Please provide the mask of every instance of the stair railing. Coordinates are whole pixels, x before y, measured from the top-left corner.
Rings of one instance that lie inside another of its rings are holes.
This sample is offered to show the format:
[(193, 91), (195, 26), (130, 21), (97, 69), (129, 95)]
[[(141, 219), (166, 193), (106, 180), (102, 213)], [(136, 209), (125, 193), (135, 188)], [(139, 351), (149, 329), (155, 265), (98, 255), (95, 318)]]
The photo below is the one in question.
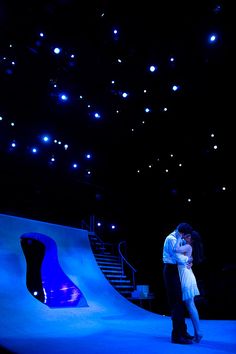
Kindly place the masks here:
[(95, 236), (97, 241), (99, 242), (102, 247), (100, 249), (100, 253), (104, 253), (104, 250), (106, 250), (110, 249), (112, 254), (114, 254), (114, 244), (109, 242), (104, 242), (100, 236), (93, 230), (95, 230), (94, 225), (94, 216), (91, 216), (90, 219), (90, 225), (87, 224), (85, 220), (82, 220), (81, 223), (81, 228), (84, 229), (88, 230), (89, 234)]
[(125, 256), (122, 251), (122, 246), (124, 246), (125, 244), (125, 251), (126, 253), (126, 241), (120, 241), (118, 245), (118, 252), (121, 260), (122, 270), (122, 275), (126, 274), (125, 273), (125, 268), (128, 268), (131, 273), (132, 283), (134, 289), (136, 285), (135, 274), (137, 271), (127, 260)]

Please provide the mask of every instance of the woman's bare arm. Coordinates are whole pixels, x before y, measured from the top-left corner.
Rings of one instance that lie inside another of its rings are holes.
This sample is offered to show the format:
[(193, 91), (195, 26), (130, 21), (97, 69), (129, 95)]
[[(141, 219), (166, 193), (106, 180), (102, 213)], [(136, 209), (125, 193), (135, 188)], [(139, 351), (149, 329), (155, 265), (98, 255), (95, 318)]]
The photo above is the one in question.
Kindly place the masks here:
[(191, 254), (191, 249), (192, 249), (190, 245), (188, 244), (181, 246), (180, 243), (182, 239), (179, 237), (178, 239), (177, 237), (176, 243), (174, 247), (174, 251), (177, 252), (184, 254)]

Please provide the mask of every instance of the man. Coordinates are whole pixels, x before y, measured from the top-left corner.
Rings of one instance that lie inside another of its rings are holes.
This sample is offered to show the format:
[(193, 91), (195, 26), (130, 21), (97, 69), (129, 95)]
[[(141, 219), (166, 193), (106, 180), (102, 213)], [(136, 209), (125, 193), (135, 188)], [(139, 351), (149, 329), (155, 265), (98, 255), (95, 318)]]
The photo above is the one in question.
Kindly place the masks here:
[(188, 223), (180, 223), (175, 230), (166, 237), (164, 242), (163, 251), (163, 261), (164, 265), (163, 270), (163, 274), (164, 282), (167, 294), (168, 301), (171, 311), (172, 327), (171, 342), (179, 344), (193, 344), (192, 340), (194, 336), (189, 335), (187, 331), (187, 326), (185, 322), (185, 317), (184, 315), (185, 311), (184, 304), (182, 300), (182, 295), (181, 286), (178, 269), (178, 264), (183, 264), (183, 262), (188, 264), (188, 267), (192, 267), (191, 266), (192, 259), (190, 259), (186, 256), (180, 258), (178, 253), (174, 252), (174, 247), (176, 243), (177, 235), (183, 237), (184, 235), (189, 234), (194, 230)]

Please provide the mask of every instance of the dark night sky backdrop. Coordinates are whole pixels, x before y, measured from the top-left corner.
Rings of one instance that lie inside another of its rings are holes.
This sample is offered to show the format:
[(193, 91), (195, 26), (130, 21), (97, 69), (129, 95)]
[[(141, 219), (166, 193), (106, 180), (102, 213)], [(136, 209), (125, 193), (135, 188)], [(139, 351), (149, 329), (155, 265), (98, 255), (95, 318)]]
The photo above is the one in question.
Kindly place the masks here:
[[(0, 1), (1, 38), (0, 47), (0, 78), (1, 82), (0, 113), (2, 117), (0, 134), (1, 177), (1, 211), (67, 225), (78, 226), (82, 219), (94, 214), (105, 220), (119, 223), (115, 239), (128, 239), (132, 261), (141, 269), (146, 264), (145, 277), (155, 278), (155, 267), (160, 267), (161, 250), (164, 236), (182, 221), (188, 221), (201, 233), (205, 243), (209, 264), (217, 258), (218, 266), (233, 263), (234, 251), (222, 252), (221, 239), (233, 241), (234, 218), (233, 213), (233, 123), (234, 25), (232, 3), (221, 1), (188, 2), (164, 1), (127, 2), (55, 0), (51, 1)], [(53, 143), (43, 145), (39, 138), (44, 133), (69, 144), (68, 151)], [(69, 95), (68, 101), (61, 103), (57, 96), (63, 91)], [(33, 145), (40, 147), (40, 153), (33, 157), (30, 151)], [(79, 170), (71, 170), (71, 161), (79, 161)], [(209, 37), (213, 32), (217, 35), (217, 42), (209, 43)], [(180, 90), (176, 92), (171, 91), (172, 84), (180, 84)], [(53, 47), (63, 48), (60, 54), (53, 54)], [(157, 71), (152, 73), (148, 70), (150, 65), (157, 65)], [(13, 139), (17, 144), (16, 148), (8, 150)], [(84, 157), (88, 151), (93, 155), (88, 162)], [(96, 110), (102, 117), (96, 120), (93, 115)], [(49, 163), (52, 154), (56, 159), (55, 164)], [(125, 99), (120, 96), (125, 91), (130, 95)], [(146, 107), (152, 110), (148, 113), (143, 112)], [(118, 35), (112, 34), (116, 27)], [(151, 266), (154, 272), (148, 275)]]

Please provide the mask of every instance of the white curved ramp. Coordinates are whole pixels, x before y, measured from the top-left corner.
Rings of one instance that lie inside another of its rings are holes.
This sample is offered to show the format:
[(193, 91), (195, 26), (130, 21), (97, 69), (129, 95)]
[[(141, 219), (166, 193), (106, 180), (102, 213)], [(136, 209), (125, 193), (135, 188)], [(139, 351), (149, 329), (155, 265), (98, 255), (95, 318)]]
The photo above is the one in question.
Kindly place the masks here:
[[(212, 354), (236, 353), (235, 333), (236, 327), (236, 321), (202, 321), (203, 330), (205, 334), (204, 339), (200, 344), (193, 344), (187, 348), (170, 343), (171, 322), (169, 318), (145, 310), (131, 303), (119, 294), (106, 279), (97, 264), (90, 246), (87, 231), (70, 227), (47, 223), (29, 219), (0, 214), (0, 272), (1, 278), (0, 295), (1, 312), (0, 321), (0, 352), (25, 354), (44, 353), (101, 353), (105, 354), (126, 353), (160, 353), (164, 350), (166, 354), (174, 352), (179, 353), (185, 351), (197, 353)], [(75, 283), (85, 296), (89, 307), (59, 308), (50, 308), (40, 302), (31, 295), (26, 286), (26, 261), (20, 243), (21, 235), (32, 232), (41, 233), (53, 239), (57, 245), (59, 262), (62, 269), (69, 278)], [(190, 331), (191, 333), (191, 325), (188, 321)]]

